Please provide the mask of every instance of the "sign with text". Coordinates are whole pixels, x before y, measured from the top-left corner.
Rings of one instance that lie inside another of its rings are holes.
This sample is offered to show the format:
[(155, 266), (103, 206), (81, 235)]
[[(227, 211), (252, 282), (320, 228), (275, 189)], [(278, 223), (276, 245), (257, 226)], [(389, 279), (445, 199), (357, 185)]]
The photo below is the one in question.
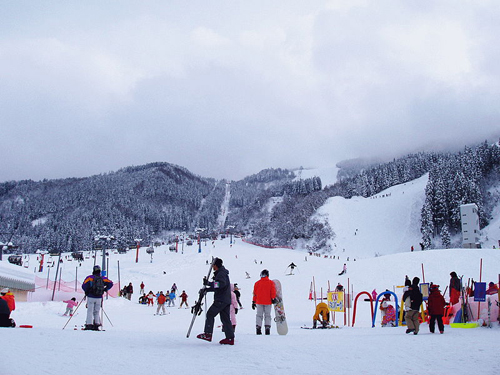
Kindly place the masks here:
[(344, 300), (344, 292), (329, 292), (328, 295), (328, 307), (330, 311), (340, 312), (344, 312), (345, 307)]

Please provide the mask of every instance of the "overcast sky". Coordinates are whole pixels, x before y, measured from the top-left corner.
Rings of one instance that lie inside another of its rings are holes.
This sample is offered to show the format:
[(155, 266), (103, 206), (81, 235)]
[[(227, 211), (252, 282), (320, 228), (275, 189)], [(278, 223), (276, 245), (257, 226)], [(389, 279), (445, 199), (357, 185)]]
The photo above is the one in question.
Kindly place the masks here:
[(0, 1), (0, 181), (87, 176), (156, 161), (175, 163), (205, 177), (238, 179), (268, 167), (326, 167), (346, 158), (395, 156), (414, 151), (458, 147), (500, 137), (500, 1), (343, 1), (202, 0), (196, 1), (6, 1)]

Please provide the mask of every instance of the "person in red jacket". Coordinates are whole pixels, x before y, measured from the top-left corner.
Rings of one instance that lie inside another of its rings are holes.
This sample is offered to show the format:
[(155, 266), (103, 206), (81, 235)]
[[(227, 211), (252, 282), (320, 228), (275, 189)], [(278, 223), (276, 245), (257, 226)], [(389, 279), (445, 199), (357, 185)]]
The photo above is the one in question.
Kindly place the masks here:
[(435, 322), (437, 321), (439, 330), (442, 335), (444, 332), (444, 326), (442, 318), (444, 314), (444, 308), (446, 303), (444, 298), (439, 290), (439, 285), (431, 284), (430, 289), (430, 293), (428, 299), (428, 311), (430, 316), (429, 327), (430, 332), (434, 334), (435, 326)]
[(271, 320), (271, 305), (276, 302), (276, 290), (274, 282), (269, 279), (269, 271), (265, 268), (260, 275), (261, 279), (254, 284), (253, 298), (252, 303), (252, 309), (257, 309), (256, 316), (256, 335), (262, 335), (262, 322), (264, 317), (265, 331), (266, 336), (270, 334)]

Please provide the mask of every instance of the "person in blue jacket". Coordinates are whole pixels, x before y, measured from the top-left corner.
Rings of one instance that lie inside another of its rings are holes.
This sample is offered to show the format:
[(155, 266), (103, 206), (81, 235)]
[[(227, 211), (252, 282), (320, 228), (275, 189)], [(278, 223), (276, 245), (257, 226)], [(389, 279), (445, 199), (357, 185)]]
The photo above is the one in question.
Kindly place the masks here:
[(103, 294), (113, 287), (113, 282), (106, 277), (101, 277), (101, 269), (99, 265), (95, 265), (93, 268), (93, 273), (86, 277), (82, 285), (82, 289), (84, 290), (87, 300), (87, 314), (85, 330), (98, 330), (101, 325), (100, 314), (102, 303)]

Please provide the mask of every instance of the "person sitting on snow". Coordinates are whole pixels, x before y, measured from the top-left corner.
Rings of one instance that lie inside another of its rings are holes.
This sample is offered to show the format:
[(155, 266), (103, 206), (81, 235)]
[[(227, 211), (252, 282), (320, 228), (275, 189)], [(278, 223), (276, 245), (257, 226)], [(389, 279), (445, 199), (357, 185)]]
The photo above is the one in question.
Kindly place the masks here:
[(395, 310), (391, 302), (390, 297), (390, 293), (385, 293), (384, 296), (380, 306), (380, 308), (382, 316), (382, 327), (394, 327), (395, 325), (395, 321), (396, 317)]
[(328, 306), (326, 303), (322, 302), (316, 306), (316, 310), (314, 315), (313, 318), (313, 329), (317, 328), (317, 322), (319, 321), (321, 324), (322, 328), (326, 328), (328, 326), (329, 320), (329, 311)]

